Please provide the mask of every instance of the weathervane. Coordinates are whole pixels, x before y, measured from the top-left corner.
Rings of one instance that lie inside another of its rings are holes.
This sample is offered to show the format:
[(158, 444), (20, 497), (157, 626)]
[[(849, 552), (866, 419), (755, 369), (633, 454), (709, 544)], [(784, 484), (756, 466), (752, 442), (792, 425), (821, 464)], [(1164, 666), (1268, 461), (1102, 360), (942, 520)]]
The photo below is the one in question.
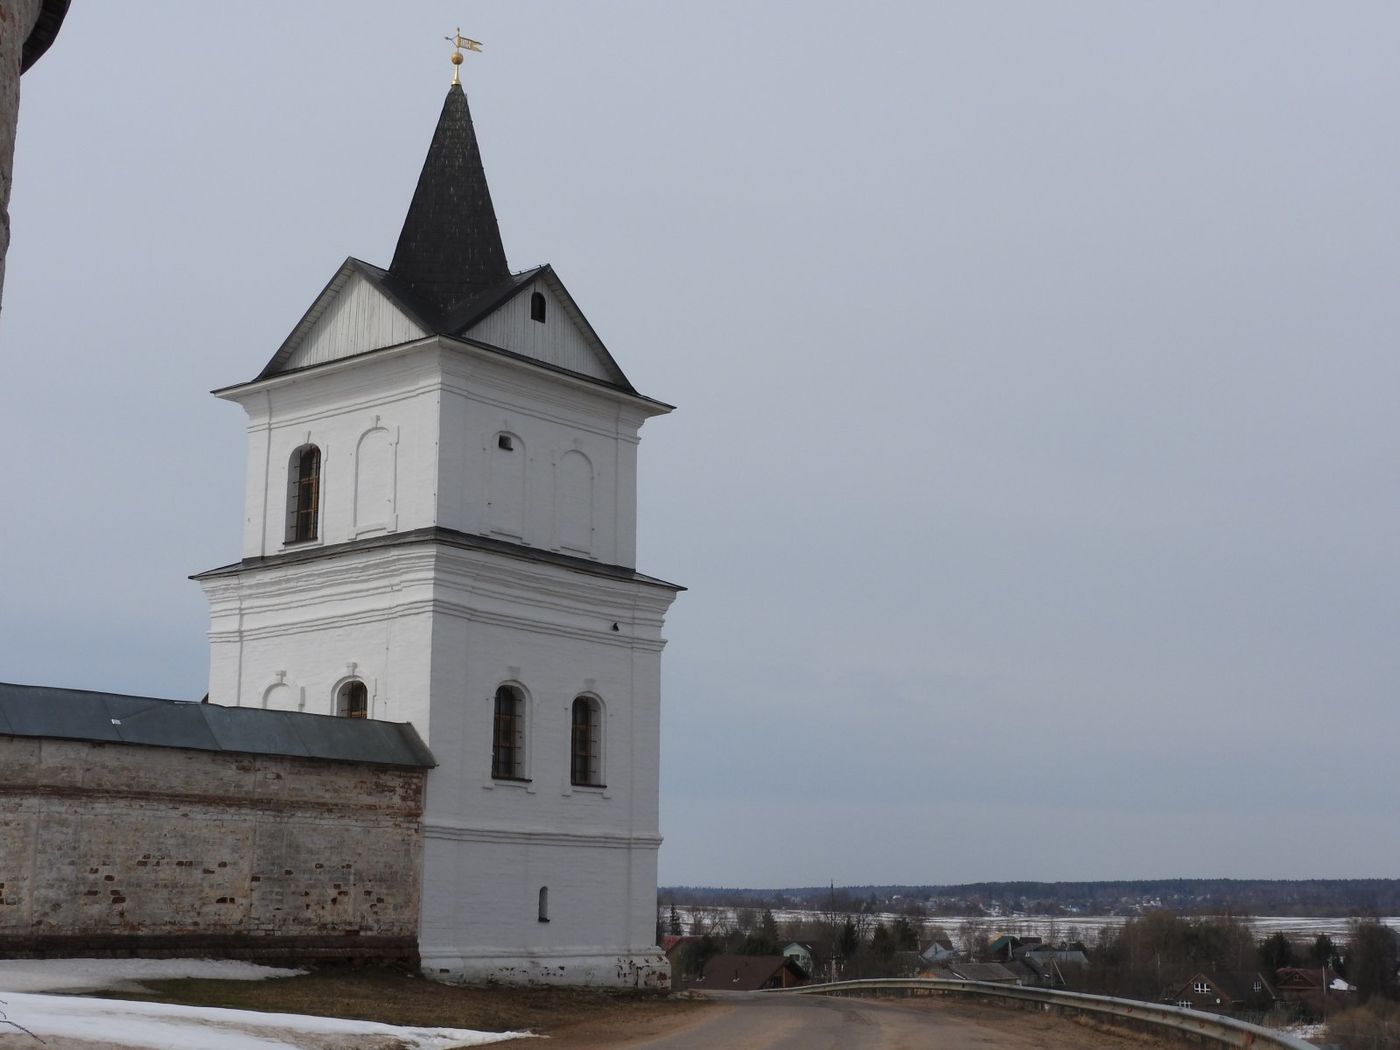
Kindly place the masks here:
[(454, 69), (452, 85), (460, 85), (460, 67), (463, 61), (462, 49), (477, 52), (482, 52), (482, 44), (478, 41), (463, 37), (458, 26), (454, 36), (443, 38), (453, 45), (454, 50), (451, 59)]

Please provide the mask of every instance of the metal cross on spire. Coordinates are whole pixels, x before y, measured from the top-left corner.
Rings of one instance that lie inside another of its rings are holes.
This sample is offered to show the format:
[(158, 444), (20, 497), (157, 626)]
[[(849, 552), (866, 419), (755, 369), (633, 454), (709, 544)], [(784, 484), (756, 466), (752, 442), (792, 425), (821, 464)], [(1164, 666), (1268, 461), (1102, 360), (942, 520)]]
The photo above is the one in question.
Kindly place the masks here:
[(454, 36), (444, 37), (454, 48), (451, 58), (454, 69), (452, 85), (460, 85), (460, 67), (463, 61), (463, 49), (475, 52), (481, 52), (483, 48), (480, 42), (472, 39), (463, 37), (458, 26)]

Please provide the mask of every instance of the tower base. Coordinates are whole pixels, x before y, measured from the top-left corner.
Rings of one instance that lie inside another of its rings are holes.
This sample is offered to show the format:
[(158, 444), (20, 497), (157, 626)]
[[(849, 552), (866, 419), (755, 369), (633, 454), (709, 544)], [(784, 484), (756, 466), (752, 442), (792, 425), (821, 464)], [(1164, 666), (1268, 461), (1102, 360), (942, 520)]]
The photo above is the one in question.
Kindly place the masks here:
[(591, 950), (528, 953), (467, 949), (438, 948), (420, 950), (422, 973), (431, 979), (450, 984), (563, 985), (666, 991), (670, 989), (671, 975), (669, 961), (657, 948), (640, 952), (601, 953)]

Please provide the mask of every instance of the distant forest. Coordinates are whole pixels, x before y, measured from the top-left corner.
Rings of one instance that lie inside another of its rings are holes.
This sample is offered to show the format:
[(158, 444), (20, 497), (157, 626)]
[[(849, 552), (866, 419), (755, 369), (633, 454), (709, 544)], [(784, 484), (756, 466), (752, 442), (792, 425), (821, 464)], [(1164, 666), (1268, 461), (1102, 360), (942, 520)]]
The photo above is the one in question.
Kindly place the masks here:
[(1400, 915), (1400, 879), (1326, 879), (1298, 880), (1204, 879), (1181, 878), (1092, 882), (991, 882), (951, 885), (877, 885), (752, 889), (678, 886), (659, 888), (658, 901), (680, 905), (814, 909), (848, 908), (856, 902), (881, 910), (928, 916), (993, 914), (1062, 915), (1132, 915), (1159, 907), (1185, 914), (1213, 914), (1340, 917), (1359, 915)]

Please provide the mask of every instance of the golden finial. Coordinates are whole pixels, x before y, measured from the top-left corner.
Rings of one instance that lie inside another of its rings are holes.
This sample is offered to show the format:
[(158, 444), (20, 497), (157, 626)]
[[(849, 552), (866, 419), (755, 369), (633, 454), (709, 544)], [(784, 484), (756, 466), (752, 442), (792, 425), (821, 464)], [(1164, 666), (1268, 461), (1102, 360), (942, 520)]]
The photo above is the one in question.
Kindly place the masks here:
[(452, 85), (460, 85), (460, 67), (463, 61), (462, 49), (477, 52), (482, 52), (482, 44), (478, 41), (463, 37), (458, 26), (454, 37), (443, 38), (453, 45), (454, 50), (451, 59), (454, 69)]

